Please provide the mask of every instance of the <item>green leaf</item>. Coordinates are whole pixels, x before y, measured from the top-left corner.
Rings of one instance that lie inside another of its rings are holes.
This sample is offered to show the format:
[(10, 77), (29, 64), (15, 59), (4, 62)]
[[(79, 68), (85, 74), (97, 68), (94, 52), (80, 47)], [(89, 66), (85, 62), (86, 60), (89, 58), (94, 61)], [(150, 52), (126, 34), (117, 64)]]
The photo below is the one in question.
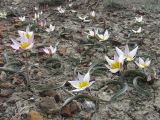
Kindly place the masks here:
[(127, 83), (123, 83), (119, 81), (115, 81), (114, 80), (110, 81), (106, 84), (114, 84), (119, 85), (122, 87), (115, 93), (114, 94), (111, 99), (111, 101), (112, 101), (116, 100), (119, 96), (123, 95), (128, 89), (128, 84)]
[(133, 81), (133, 85), (136, 90), (141, 94), (143, 95), (150, 96), (151, 94), (149, 91), (145, 90), (141, 87), (138, 85), (138, 80), (141, 80), (141, 77), (138, 76), (134, 78)]

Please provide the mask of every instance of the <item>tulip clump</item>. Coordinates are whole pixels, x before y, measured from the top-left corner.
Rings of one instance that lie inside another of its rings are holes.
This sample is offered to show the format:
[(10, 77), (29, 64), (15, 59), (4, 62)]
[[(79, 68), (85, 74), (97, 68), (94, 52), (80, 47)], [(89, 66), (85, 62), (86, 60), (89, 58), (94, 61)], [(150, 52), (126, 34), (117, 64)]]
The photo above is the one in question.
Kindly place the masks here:
[(21, 31), (19, 30), (18, 32), (20, 37), (15, 40), (16, 39), (11, 39), (13, 43), (11, 46), (13, 49), (18, 50), (25, 50), (32, 49), (32, 48), (34, 44), (34, 33), (28, 29), (30, 28), (28, 26), (26, 30), (27, 31)]

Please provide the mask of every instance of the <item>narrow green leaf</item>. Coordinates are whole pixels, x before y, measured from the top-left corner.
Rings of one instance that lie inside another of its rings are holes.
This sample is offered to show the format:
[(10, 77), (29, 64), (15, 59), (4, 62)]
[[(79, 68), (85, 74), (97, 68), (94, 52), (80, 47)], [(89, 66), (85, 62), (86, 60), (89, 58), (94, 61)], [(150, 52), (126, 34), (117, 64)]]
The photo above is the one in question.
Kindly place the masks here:
[(116, 93), (115, 92), (111, 99), (111, 101), (112, 101), (116, 100), (119, 96), (123, 95), (128, 89), (128, 84), (127, 83), (123, 83), (119, 81), (112, 81), (114, 80), (110, 81), (106, 84), (113, 84), (120, 85), (121, 86), (121, 90), (120, 88)]
[(136, 90), (143, 95), (150, 96), (151, 93), (149, 91), (145, 90), (141, 87), (138, 85), (138, 80), (141, 80), (141, 77), (138, 76), (134, 78), (133, 81), (133, 85)]

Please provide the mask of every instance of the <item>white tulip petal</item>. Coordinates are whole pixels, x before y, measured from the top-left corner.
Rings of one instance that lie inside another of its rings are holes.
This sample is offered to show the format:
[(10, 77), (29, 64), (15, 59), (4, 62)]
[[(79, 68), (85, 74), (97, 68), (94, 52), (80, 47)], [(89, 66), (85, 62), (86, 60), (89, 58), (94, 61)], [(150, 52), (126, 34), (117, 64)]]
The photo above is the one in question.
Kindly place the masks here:
[(129, 48), (127, 44), (125, 47), (124, 53), (126, 54), (129, 54)]
[(50, 44), (49, 48), (51, 51), (52, 54), (54, 51), (54, 49)]
[(47, 54), (49, 54), (49, 50), (45, 48), (42, 50)]
[(116, 51), (119, 56), (125, 55), (124, 54), (122, 50), (121, 50), (117, 47), (116, 46)]
[(123, 64), (124, 62), (124, 58), (125, 60), (124, 56), (121, 56), (118, 58), (118, 62)]
[(129, 51), (129, 56), (135, 57), (136, 54), (138, 49), (138, 45), (137, 47), (130, 52)]
[(104, 40), (104, 36), (101, 34), (97, 34), (97, 36), (101, 39), (99, 40)]
[(145, 63), (143, 59), (139, 57), (139, 64), (145, 64)]
[(81, 75), (78, 71), (78, 79), (79, 81), (83, 81), (84, 75)]
[(149, 66), (151, 62), (151, 59), (150, 61), (148, 57), (145, 62), (146, 65)]
[(121, 70), (117, 68), (118, 69), (111, 69), (109, 70), (113, 73), (116, 73)]
[(138, 67), (139, 65), (139, 64), (136, 60), (135, 62)]
[(74, 81), (68, 81), (72, 86), (78, 89), (80, 88), (79, 83), (80, 82), (76, 80)]
[(109, 35), (109, 33), (107, 29), (104, 33), (105, 34), (103, 35), (108, 37)]
[(105, 65), (108, 69), (112, 69), (111, 68), (109, 65), (105, 64)]
[(111, 60), (108, 56), (104, 56), (109, 65), (111, 65), (114, 61), (115, 60)]
[(18, 50), (19, 48), (20, 47), (18, 42), (13, 39), (11, 39), (13, 43), (14, 44), (10, 45), (13, 49)]
[(73, 92), (79, 92), (84, 90), (88, 87), (84, 87), (82, 88), (78, 88), (74, 90), (71, 91)]
[(90, 72), (87, 72), (84, 77), (83, 80), (84, 81), (88, 81), (89, 83), (90, 79)]
[[(114, 60), (117, 61), (119, 60), (119, 56), (116, 52), (114, 55)], [(122, 56), (124, 55), (119, 55)]]
[(35, 43), (31, 43), (26, 49), (26, 50), (29, 49), (33, 48), (34, 44)]
[(96, 81), (91, 81), (88, 86), (89, 87)]

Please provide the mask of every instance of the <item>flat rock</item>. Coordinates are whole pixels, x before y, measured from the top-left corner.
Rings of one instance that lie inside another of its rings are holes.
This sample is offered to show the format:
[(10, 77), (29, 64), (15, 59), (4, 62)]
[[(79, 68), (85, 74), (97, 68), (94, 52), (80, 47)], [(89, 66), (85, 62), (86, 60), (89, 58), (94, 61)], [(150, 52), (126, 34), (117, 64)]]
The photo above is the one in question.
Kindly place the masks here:
[(52, 111), (52, 112), (56, 111), (55, 112), (58, 110), (58, 106), (55, 100), (53, 99), (55, 98), (49, 97), (48, 96), (43, 98), (42, 98), (40, 102), (40, 106), (43, 111), (44, 109), (44, 112), (49, 113)]

